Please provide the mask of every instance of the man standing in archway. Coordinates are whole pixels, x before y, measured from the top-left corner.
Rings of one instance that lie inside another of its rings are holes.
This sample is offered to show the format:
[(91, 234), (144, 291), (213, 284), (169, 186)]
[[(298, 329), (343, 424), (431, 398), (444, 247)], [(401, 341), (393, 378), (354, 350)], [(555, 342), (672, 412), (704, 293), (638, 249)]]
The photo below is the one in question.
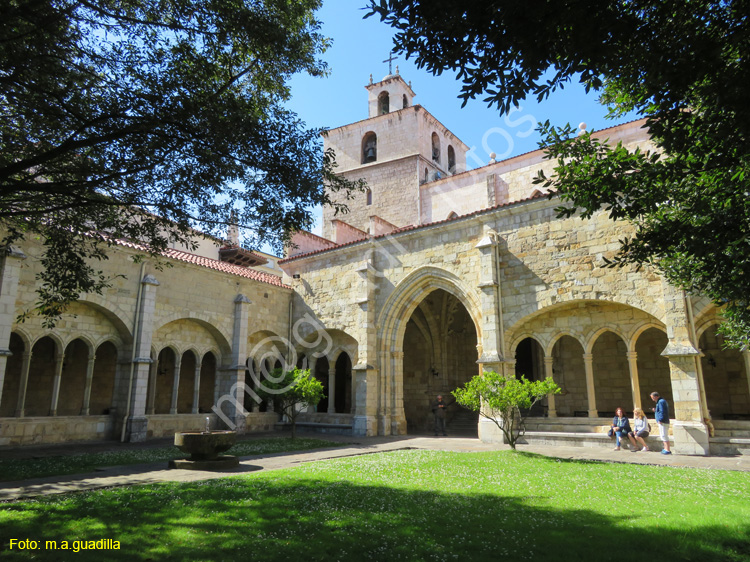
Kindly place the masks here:
[(442, 395), (438, 395), (436, 401), (433, 402), (432, 409), (435, 419), (435, 436), (439, 435), (440, 433), (445, 436), (447, 435), (446, 430), (446, 410), (447, 404), (443, 400)]

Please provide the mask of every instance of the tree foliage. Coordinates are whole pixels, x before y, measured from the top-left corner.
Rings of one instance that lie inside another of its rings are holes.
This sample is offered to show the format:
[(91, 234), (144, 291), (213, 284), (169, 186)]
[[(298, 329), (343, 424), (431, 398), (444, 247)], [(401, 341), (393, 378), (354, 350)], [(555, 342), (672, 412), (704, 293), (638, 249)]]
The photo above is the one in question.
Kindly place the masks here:
[(507, 376), (491, 371), (475, 376), (462, 387), (451, 392), (458, 403), (471, 410), (479, 412), (481, 416), (492, 421), (502, 432), (506, 443), (515, 450), (517, 441), (525, 432), (524, 422), (532, 406), (550, 394), (560, 394), (561, 388), (549, 377), (541, 381), (530, 381), (523, 376), (519, 379), (513, 376)]
[(324, 388), (321, 382), (310, 374), (310, 370), (296, 368), (287, 372), (280, 369), (274, 370), (271, 375), (263, 379), (263, 383), (256, 391), (261, 398), (274, 403), (275, 408), (286, 416), (291, 424), (291, 437), (296, 438), (296, 425), (299, 415), (308, 407), (317, 405), (324, 398)]
[(95, 267), (96, 260), (106, 259), (108, 246), (122, 238), (142, 242), (155, 256), (173, 242), (190, 245), (197, 229), (221, 236), (230, 220), (244, 227), (248, 246), (269, 242), (279, 250), (291, 231), (312, 226), (311, 207), (317, 204), (337, 205), (323, 188), (324, 180), (334, 192), (354, 185), (334, 175), (333, 153), (322, 153), (319, 130), (308, 129), (295, 114), (282, 107), (289, 95), (288, 78), (296, 72), (326, 75), (326, 65), (317, 58), (328, 46), (313, 15), (321, 0), (6, 0), (0, 22), (0, 235), (5, 246), (29, 236), (39, 236), (44, 245), (39, 307), (51, 319), (81, 292), (100, 292), (109, 282)]
[(529, 94), (542, 99), (571, 80), (579, 80), (587, 90), (597, 90), (613, 118), (631, 112), (646, 118), (646, 126), (657, 147), (656, 154), (625, 151), (621, 146), (609, 147), (590, 135), (575, 138), (573, 128), (542, 125), (543, 141), (557, 164), (553, 177), (539, 176), (538, 181), (554, 189), (565, 204), (559, 211), (565, 216), (580, 211), (584, 218), (603, 208), (614, 218), (630, 220), (636, 232), (624, 242), (613, 264), (652, 264), (672, 283), (692, 292), (703, 293), (725, 308), (725, 331), (736, 345), (750, 345), (750, 142), (750, 106), (747, 102), (747, 85), (750, 80), (750, 3), (746, 0), (645, 0), (518, 3), (512, 0), (452, 2), (448, 0), (371, 0), (369, 15), (377, 14), (396, 29), (395, 49), (416, 58), (417, 65), (437, 74), (454, 70), (463, 84), (461, 96), (465, 102), (478, 96), (505, 112)]

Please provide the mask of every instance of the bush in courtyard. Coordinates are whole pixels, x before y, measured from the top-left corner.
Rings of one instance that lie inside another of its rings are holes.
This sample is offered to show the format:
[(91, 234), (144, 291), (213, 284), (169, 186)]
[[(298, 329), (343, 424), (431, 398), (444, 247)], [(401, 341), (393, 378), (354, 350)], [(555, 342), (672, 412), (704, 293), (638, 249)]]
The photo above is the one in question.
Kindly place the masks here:
[(524, 377), (506, 376), (493, 371), (489, 371), (474, 377), (461, 388), (456, 389), (452, 393), (459, 404), (473, 411), (479, 411), (480, 415), (494, 422), (502, 432), (506, 442), (515, 450), (517, 441), (525, 432), (524, 421), (533, 405), (548, 395), (561, 393), (561, 389), (550, 377), (540, 381), (530, 381)]
[(317, 405), (324, 396), (324, 389), (322, 383), (311, 375), (309, 369), (304, 370), (297, 368), (285, 372), (280, 369), (274, 370), (271, 376), (264, 379), (263, 384), (256, 390), (260, 397), (274, 404), (275, 408), (285, 415), (291, 424), (291, 437), (296, 438), (296, 424), (298, 416), (308, 407)]

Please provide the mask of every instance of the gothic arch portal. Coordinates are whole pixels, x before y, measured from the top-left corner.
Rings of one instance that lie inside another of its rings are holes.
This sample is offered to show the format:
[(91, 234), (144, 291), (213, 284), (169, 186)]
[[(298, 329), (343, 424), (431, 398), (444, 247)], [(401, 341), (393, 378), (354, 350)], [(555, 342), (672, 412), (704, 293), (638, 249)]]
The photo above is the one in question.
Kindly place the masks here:
[[(407, 412), (404, 405), (404, 372), (405, 358), (404, 345), (407, 329), (416, 311), (438, 290), (448, 294), (451, 301), (456, 301), (467, 316), (476, 342), (468, 364), (475, 366), (477, 356), (476, 343), (481, 342), (481, 307), (478, 295), (464, 285), (463, 281), (454, 274), (438, 268), (428, 266), (417, 269), (401, 281), (387, 300), (380, 313), (377, 325), (379, 329), (381, 392), (386, 419), (381, 426), (386, 433), (407, 434)], [(419, 399), (429, 399), (429, 393), (440, 390), (439, 382), (444, 381), (446, 373), (440, 369), (440, 358), (431, 358), (435, 363), (428, 366), (426, 358), (420, 377), (431, 382), (430, 387)], [(417, 405), (410, 414), (409, 425), (411, 431), (424, 431), (429, 427), (430, 417), (428, 403)], [(424, 319), (424, 323), (430, 324), (429, 313)]]

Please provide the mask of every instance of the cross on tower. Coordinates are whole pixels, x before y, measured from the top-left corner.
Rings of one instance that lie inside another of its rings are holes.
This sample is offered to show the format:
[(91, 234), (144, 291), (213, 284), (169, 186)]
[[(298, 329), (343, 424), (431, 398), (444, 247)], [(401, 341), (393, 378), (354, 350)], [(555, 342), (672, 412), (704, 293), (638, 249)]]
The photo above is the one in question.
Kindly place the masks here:
[(398, 57), (393, 56), (393, 52), (389, 53), (389, 58), (388, 58), (381, 62), (388, 62), (389, 66), (389, 73), (387, 74), (391, 75), (392, 73), (392, 61), (397, 59), (396, 58)]

